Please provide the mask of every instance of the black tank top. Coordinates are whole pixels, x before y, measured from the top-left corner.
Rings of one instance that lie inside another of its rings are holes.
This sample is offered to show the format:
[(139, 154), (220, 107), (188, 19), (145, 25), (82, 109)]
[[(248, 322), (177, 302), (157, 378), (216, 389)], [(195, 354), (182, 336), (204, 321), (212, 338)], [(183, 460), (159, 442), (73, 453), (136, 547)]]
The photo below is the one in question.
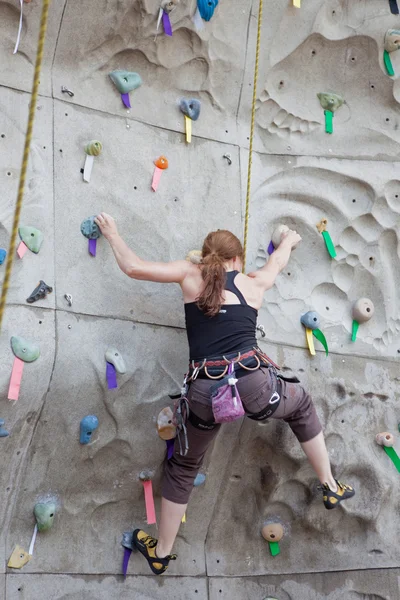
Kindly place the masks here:
[(198, 307), (196, 302), (186, 303), (185, 308), (186, 327), (190, 352), (190, 360), (200, 360), (206, 358), (215, 357), (253, 347), (257, 345), (256, 338), (256, 327), (258, 311), (249, 305), (235, 284), (234, 280), (239, 271), (226, 272), (226, 280), (225, 289), (236, 295), (241, 304), (223, 304), (219, 313), (213, 317), (206, 316)]

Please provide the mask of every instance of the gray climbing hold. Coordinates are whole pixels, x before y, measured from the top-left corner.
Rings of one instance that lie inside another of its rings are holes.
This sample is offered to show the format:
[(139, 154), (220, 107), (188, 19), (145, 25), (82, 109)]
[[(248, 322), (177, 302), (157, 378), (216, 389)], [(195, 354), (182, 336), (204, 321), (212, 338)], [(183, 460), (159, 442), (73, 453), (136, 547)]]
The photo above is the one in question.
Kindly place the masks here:
[(33, 303), (41, 299), (44, 299), (47, 295), (47, 294), (52, 292), (53, 288), (49, 286), (42, 280), (41, 279), (39, 283), (37, 286), (33, 291), (26, 301), (29, 303)]
[(53, 526), (55, 513), (57, 508), (54, 502), (48, 501), (50, 502), (40, 502), (35, 505), (34, 510), (34, 515), (36, 519), (38, 531), (43, 532), (49, 530)]
[(127, 70), (118, 70), (108, 73), (111, 79), (121, 94), (126, 94), (138, 88), (142, 85), (142, 80), (138, 73), (126, 71)]
[(44, 239), (43, 233), (39, 230), (34, 227), (28, 226), (21, 226), (18, 231), (21, 239), (30, 250), (34, 253), (38, 253), (40, 249)]
[(313, 330), (318, 329), (320, 326), (320, 319), (318, 314), (314, 311), (310, 311), (302, 315), (300, 320), (303, 325), (307, 328)]
[(40, 351), (39, 347), (35, 344), (19, 336), (12, 336), (11, 339), (11, 347), (13, 352), (15, 356), (23, 361), (28, 363), (33, 362), (38, 359), (40, 355)]
[(198, 119), (200, 114), (201, 104), (200, 100), (196, 99), (182, 99), (180, 103), (180, 109), (183, 113), (185, 115), (195, 122)]
[(98, 239), (102, 235), (100, 229), (94, 221), (97, 215), (86, 218), (81, 224), (81, 232), (86, 238), (91, 239)]
[(126, 374), (126, 368), (124, 360), (119, 350), (114, 347), (109, 347), (105, 354), (105, 358), (107, 362), (112, 364), (115, 368), (118, 373), (122, 374)]

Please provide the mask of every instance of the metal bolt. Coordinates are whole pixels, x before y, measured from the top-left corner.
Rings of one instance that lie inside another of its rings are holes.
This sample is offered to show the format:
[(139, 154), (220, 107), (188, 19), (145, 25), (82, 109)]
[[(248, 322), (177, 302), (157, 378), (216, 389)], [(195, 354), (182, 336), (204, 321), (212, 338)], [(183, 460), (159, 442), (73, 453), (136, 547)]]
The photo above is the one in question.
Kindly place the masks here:
[(68, 303), (69, 306), (72, 306), (72, 295), (70, 294), (65, 294), (64, 297)]
[(72, 329), (72, 326), (70, 325), (68, 325), (68, 329)]
[(61, 86), (61, 92), (63, 93), (67, 93), (70, 97), (74, 97), (74, 92), (73, 92), (66, 87), (65, 86)]
[(228, 153), (227, 153), (223, 155), (223, 159), (224, 157), (228, 162), (229, 167), (232, 163), (231, 155)]
[(22, 351), (24, 354), (26, 352), (26, 348), (23, 348)]

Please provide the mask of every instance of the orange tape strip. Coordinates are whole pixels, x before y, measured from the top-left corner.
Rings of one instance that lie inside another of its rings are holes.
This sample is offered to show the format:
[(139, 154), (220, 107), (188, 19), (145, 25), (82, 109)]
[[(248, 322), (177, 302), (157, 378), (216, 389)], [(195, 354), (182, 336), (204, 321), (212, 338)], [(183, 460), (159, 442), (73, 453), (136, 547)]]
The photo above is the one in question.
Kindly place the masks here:
[(17, 253), (19, 258), (22, 259), (28, 249), (26, 245), (22, 240), (18, 246), (17, 251)]
[(14, 360), (12, 372), (10, 382), (8, 394), (8, 400), (18, 400), (20, 388), (24, 366), (24, 362), (15, 356)]
[(147, 524), (156, 524), (156, 517), (154, 501), (152, 485), (152, 480), (147, 481), (143, 481), (144, 492), (145, 496), (145, 502), (147, 517)]

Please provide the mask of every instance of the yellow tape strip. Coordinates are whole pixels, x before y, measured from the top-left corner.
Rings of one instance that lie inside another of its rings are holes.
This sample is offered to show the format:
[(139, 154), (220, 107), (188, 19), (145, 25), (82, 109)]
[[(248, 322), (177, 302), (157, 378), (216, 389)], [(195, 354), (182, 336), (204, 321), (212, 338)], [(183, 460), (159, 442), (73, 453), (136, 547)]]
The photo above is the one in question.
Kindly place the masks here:
[(185, 121), (186, 137), (186, 141), (187, 143), (191, 143), (192, 133), (192, 120), (188, 117), (185, 114)]
[(306, 338), (310, 354), (314, 356), (316, 354), (314, 345), (312, 329), (306, 328)]
[(181, 520), (182, 523), (186, 523), (186, 513), (185, 513), (182, 518), (182, 522)]
[(301, 8), (301, 0), (293, 0), (293, 6), (297, 8)]

